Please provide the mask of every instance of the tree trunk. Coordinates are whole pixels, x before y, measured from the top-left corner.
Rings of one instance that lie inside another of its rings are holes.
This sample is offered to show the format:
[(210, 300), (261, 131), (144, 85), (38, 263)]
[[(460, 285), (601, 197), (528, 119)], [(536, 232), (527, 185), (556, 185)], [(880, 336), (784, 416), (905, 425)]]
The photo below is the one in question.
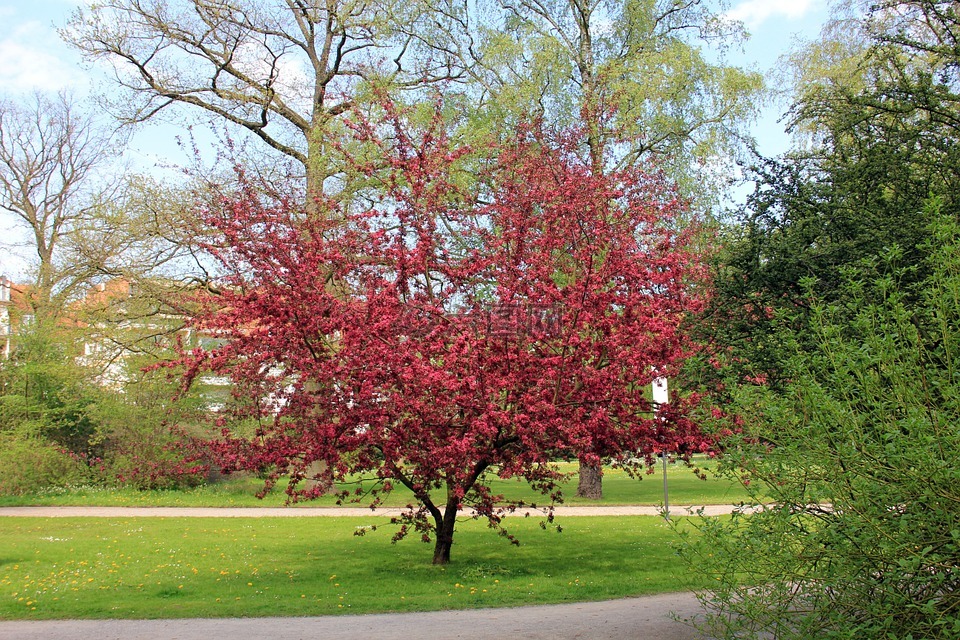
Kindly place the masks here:
[(315, 219), (321, 215), (320, 204), (324, 194), (324, 168), (322, 164), (323, 160), (322, 132), (323, 126), (315, 125), (308, 135), (308, 151), (305, 166), (305, 195), (306, 199), (305, 210), (308, 216)]
[(576, 497), (598, 500), (602, 499), (602, 468), (600, 464), (592, 464), (581, 461), (579, 467), (579, 479)]
[(450, 500), (446, 504), (442, 519), (436, 523), (436, 540), (433, 561), (433, 565), (445, 565), (449, 563), (452, 544), (456, 521), (457, 511), (458, 504), (456, 500)]
[(303, 487), (308, 490), (320, 489), (321, 494), (326, 495), (334, 488), (334, 480), (333, 469), (323, 460), (312, 463), (307, 469)]

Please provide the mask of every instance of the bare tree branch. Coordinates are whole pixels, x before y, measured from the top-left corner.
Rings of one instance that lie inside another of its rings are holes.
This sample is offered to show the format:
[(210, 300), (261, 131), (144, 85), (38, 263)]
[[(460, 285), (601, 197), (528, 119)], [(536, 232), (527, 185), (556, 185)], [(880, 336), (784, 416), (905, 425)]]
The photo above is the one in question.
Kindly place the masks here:
[[(420, 84), (431, 81), (437, 69), (425, 64), (398, 65), (393, 74), (385, 70), (399, 47), (424, 21), (437, 20), (426, 3), (395, 0), (285, 0), (281, 4), (257, 0), (106, 0), (76, 12), (62, 35), (88, 58), (104, 60), (115, 65), (116, 81), (128, 91), (112, 108), (127, 123), (143, 122), (178, 104), (241, 127), (273, 149), (289, 157), (302, 167), (309, 193), (320, 194), (326, 176), (322, 158), (326, 148), (323, 142), (330, 123), (351, 106), (359, 81), (390, 78), (402, 83)], [(423, 38), (419, 48), (409, 47), (403, 53), (414, 59), (431, 45)], [(445, 59), (442, 76), (448, 78), (463, 75), (450, 71), (451, 62)]]

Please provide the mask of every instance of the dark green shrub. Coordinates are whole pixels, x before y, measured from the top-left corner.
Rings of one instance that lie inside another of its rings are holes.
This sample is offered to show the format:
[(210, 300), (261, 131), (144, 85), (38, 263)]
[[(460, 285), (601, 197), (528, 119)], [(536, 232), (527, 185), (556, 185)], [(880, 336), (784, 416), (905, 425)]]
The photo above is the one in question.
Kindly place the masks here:
[(847, 282), (845, 302), (813, 309), (818, 346), (813, 352), (800, 353), (789, 362), (788, 383), (779, 393), (760, 386), (739, 386), (732, 411), (742, 420), (743, 436), (729, 443), (725, 472), (742, 478), (757, 502), (771, 505), (758, 514), (702, 523), (704, 536), (683, 553), (697, 569), (713, 575), (715, 587), (702, 596), (714, 609), (712, 632), (722, 637), (831, 638), (960, 638), (960, 246), (960, 225), (944, 218), (931, 227), (929, 276), (909, 297), (899, 288), (895, 270), (873, 283)]

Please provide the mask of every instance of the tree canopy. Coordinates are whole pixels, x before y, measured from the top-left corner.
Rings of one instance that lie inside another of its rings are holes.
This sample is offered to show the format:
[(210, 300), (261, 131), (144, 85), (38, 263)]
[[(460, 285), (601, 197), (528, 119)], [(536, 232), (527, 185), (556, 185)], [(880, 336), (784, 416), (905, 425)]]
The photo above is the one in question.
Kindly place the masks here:
[(35, 285), (30, 291), (32, 309), (39, 319), (55, 317), (65, 302), (98, 273), (103, 260), (74, 260), (83, 249), (98, 208), (111, 191), (98, 173), (116, 156), (111, 133), (64, 94), (52, 98), (37, 94), (28, 104), (20, 104), (9, 98), (0, 100), (0, 208), (10, 213), (28, 231), (28, 241), (36, 257)]
[(783, 343), (779, 328), (798, 329), (809, 320), (809, 299), (803, 283), (810, 279), (825, 302), (839, 299), (852, 270), (869, 281), (890, 264), (887, 258), (891, 251), (904, 284), (921, 281), (930, 272), (926, 246), (933, 198), (942, 214), (957, 215), (958, 155), (956, 52), (945, 45), (957, 28), (951, 3), (923, 2), (893, 2), (839, 14), (826, 28), (820, 41), (807, 45), (793, 57), (796, 100), (788, 115), (801, 144), (780, 158), (757, 159), (752, 170), (757, 186), (725, 238), (723, 265), (719, 271), (711, 331), (739, 350), (739, 361), (772, 382), (781, 379)]
[(297, 485), (318, 461), (343, 481), (357, 473), (373, 474), (384, 491), (399, 483), (411, 489), (416, 501), (402, 517), (400, 537), (411, 528), (436, 539), (434, 563), (448, 562), (457, 512), (468, 507), (499, 529), (502, 515), (518, 505), (491, 494), (483, 479), (490, 474), (522, 478), (555, 499), (557, 474), (548, 463), (556, 457), (591, 451), (637, 467), (662, 448), (690, 453), (708, 444), (680, 409), (656, 418), (651, 411), (648, 387), (654, 377), (670, 373), (695, 348), (679, 329), (682, 319), (703, 305), (702, 269), (685, 233), (672, 224), (684, 206), (662, 176), (633, 167), (598, 176), (572, 152), (584, 134), (574, 132), (555, 140), (534, 125), (520, 127), (515, 137), (477, 158), (450, 139), (439, 108), (428, 127), (411, 127), (388, 102), (386, 123), (358, 120), (354, 125), (358, 139), (377, 148), (376, 161), (357, 166), (382, 188), (380, 200), (370, 208), (304, 220), (293, 201), (265, 201), (255, 188), (218, 201), (205, 215), (222, 240), (210, 248), (228, 274), (222, 292), (195, 321), (196, 328), (229, 339), (221, 349), (190, 354), (185, 361), (195, 372), (205, 368), (233, 377), (237, 401), (230, 418), (253, 420), (257, 428), (246, 438), (226, 430), (220, 451), (237, 468), (267, 469), (272, 479), (289, 473), (293, 497), (309, 496), (318, 490)]
[[(456, 85), (467, 97), (461, 105), (477, 115), (471, 126), (483, 130), (486, 123), (540, 116), (562, 129), (585, 117), (590, 126), (584, 140), (595, 169), (611, 161), (625, 165), (644, 155), (669, 165), (687, 195), (698, 195), (705, 205), (715, 202), (725, 181), (722, 167), (739, 148), (758, 99), (760, 76), (724, 64), (708, 62), (700, 47), (738, 38), (737, 26), (715, 13), (706, 1), (630, 0), (620, 3), (581, 2), (500, 2), (478, 5), (458, 0), (446, 2), (380, 0), (370, 3), (288, 0), (275, 4), (258, 0), (212, 3), (199, 0), (111, 0), (78, 10), (62, 34), (88, 58), (105, 60), (114, 66), (116, 83), (123, 89), (109, 107), (125, 123), (143, 122), (183, 105), (190, 112), (239, 127), (293, 163), (293, 172), (305, 177), (309, 193), (330, 195), (342, 186), (324, 182), (345, 168), (331, 140), (344, 140), (341, 119), (348, 110), (370, 98), (372, 87), (410, 88), (419, 99), (425, 86)], [(607, 148), (616, 139), (621, 149)]]
[(707, 1), (628, 0), (624, 2), (522, 0), (517, 2), (504, 0), (495, 5), (500, 11), (479, 24), (476, 63), (467, 67), (487, 109), (500, 118), (537, 115), (555, 127), (587, 126), (582, 146), (595, 172), (629, 165), (641, 158), (665, 166), (686, 196), (695, 198), (697, 207), (709, 209), (728, 185), (729, 171), (747, 136), (746, 126), (753, 118), (763, 83), (759, 75), (712, 59), (705, 49), (717, 51), (735, 44), (742, 35), (737, 24), (726, 20)]

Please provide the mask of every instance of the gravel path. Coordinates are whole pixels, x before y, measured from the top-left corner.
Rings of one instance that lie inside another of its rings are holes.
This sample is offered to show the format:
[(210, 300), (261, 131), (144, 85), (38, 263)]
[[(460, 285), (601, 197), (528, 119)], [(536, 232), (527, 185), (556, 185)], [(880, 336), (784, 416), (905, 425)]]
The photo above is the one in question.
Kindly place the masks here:
[[(0, 507), (0, 517), (32, 516), (37, 517), (321, 517), (332, 517), (381, 515), (387, 517), (397, 515), (401, 512), (401, 508), (381, 508), (374, 510), (367, 508), (325, 507), (251, 507), (229, 508), (185, 507), (95, 507), (40, 506), (36, 507)], [(659, 506), (559, 506), (554, 510), (556, 517), (662, 515)], [(739, 507), (728, 505), (710, 505), (706, 506), (672, 506), (670, 512), (674, 516), (688, 515), (702, 511), (703, 515), (712, 516), (728, 514)], [(538, 510), (518, 510), (515, 515), (520, 516), (528, 512), (533, 516), (539, 514)]]
[(703, 638), (689, 622), (702, 615), (703, 611), (692, 593), (678, 593), (599, 602), (533, 606), (502, 609), (482, 609), (417, 613), (287, 618), (66, 621), (28, 621), (0, 622), (0, 638), (14, 640), (212, 640), (219, 637), (234, 640), (298, 640), (302, 639), (369, 640), (446, 640), (451, 638), (474, 640), (560, 640), (573, 639), (596, 640), (697, 640)]

